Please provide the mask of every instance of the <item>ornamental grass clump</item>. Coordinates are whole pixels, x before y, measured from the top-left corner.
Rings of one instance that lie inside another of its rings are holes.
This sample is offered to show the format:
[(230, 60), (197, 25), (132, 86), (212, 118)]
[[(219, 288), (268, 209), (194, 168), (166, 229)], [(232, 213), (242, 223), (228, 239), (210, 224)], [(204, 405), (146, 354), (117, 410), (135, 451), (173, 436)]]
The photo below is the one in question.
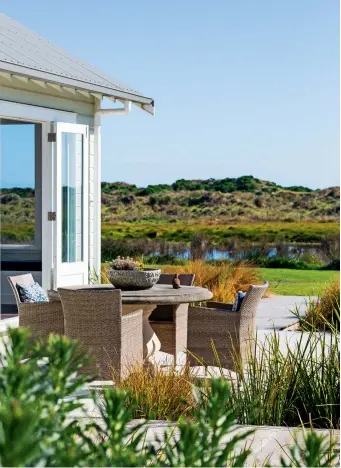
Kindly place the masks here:
[(246, 292), (248, 288), (251, 284), (257, 284), (261, 283), (260, 275), (256, 268), (249, 262), (245, 261), (233, 262), (228, 262), (218, 265), (213, 265), (200, 260), (188, 262), (185, 266), (167, 266), (162, 270), (166, 273), (195, 273), (195, 286), (207, 287), (213, 294), (213, 300), (220, 302), (233, 302), (238, 291)]
[(301, 328), (305, 330), (311, 329), (314, 330), (327, 328), (328, 329), (333, 329), (340, 330), (340, 281), (339, 279), (326, 286), (326, 287), (321, 296), (317, 299), (310, 299), (307, 304), (306, 313), (306, 318), (299, 317)]
[(340, 342), (338, 333), (318, 332), (300, 333), (296, 342), (291, 342), (276, 331), (266, 335), (262, 342), (258, 339), (251, 339), (243, 360), (237, 354), (234, 358), (236, 370), (236, 384), (232, 388), (231, 404), (235, 409), (238, 422), (242, 424), (268, 425), (279, 426), (298, 426), (302, 424), (319, 428), (338, 427), (340, 411), (340, 359), (339, 350)]
[[(189, 366), (184, 366), (181, 370), (172, 364), (165, 370), (164, 368), (147, 366), (132, 369), (129, 376), (117, 382), (117, 387), (129, 393), (127, 400), (128, 406), (134, 404), (134, 418), (140, 418), (156, 420), (169, 420), (176, 421), (181, 417), (192, 417), (195, 405), (195, 401), (193, 391), (193, 386), (194, 380), (190, 373)], [(112, 379), (116, 382), (115, 374)]]

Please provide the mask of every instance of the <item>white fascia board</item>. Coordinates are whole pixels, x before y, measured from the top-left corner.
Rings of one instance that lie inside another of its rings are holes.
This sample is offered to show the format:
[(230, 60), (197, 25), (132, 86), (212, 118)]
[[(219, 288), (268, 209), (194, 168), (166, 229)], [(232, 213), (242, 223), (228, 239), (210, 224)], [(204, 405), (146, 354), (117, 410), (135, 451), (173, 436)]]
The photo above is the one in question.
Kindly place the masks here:
[(48, 73), (33, 69), (29, 69), (18, 65), (8, 63), (0, 62), (0, 71), (7, 73), (20, 75), (28, 78), (37, 79), (55, 84), (68, 86), (84, 90), (90, 92), (101, 93), (99, 94), (112, 96), (137, 103), (149, 105), (153, 108), (153, 101), (152, 99), (132, 92), (110, 88), (108, 87), (76, 80), (76, 79), (66, 77), (58, 75), (53, 75), (52, 73)]
[[(0, 100), (0, 117), (6, 118), (6, 117), (10, 118), (41, 122), (56, 122), (79, 123), (79, 116), (75, 113), (53, 109), (34, 106), (7, 101)], [(88, 124), (93, 125), (93, 119), (88, 117)]]

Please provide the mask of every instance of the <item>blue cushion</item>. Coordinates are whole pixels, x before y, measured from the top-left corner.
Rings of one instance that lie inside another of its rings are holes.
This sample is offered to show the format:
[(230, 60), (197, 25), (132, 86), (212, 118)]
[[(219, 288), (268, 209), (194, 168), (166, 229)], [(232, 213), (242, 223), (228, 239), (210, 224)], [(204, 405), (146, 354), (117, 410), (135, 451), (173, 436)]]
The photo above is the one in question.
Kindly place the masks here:
[(235, 300), (233, 304), (232, 311), (239, 311), (241, 307), (243, 300), (246, 294), (245, 292), (239, 291), (236, 296)]
[(24, 285), (17, 283), (17, 287), (19, 294), (21, 302), (25, 303), (26, 302), (48, 302), (49, 300), (47, 295), (44, 290), (37, 282), (33, 282), (33, 283), (28, 285)]

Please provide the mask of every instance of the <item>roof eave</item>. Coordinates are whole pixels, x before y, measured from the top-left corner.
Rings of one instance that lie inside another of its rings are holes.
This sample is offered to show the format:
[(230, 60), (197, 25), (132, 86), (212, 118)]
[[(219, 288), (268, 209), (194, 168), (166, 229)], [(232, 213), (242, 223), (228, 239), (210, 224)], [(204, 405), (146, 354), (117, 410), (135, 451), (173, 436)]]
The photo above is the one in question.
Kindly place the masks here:
[(0, 64), (0, 71), (50, 83), (82, 90), (87, 91), (90, 93), (98, 93), (104, 96), (116, 98), (120, 100), (128, 100), (135, 104), (143, 110), (154, 116), (155, 114), (154, 100), (153, 99), (130, 91), (120, 90), (116, 88), (111, 88), (70, 78), (21, 66), (2, 61)]

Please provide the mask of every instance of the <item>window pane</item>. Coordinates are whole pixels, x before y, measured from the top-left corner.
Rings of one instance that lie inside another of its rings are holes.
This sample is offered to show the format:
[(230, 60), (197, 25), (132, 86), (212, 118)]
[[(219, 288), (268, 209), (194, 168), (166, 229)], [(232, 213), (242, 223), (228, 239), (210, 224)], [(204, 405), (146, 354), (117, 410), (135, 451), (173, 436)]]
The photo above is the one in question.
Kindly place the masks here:
[(83, 134), (62, 133), (62, 261), (67, 263), (83, 261)]
[(1, 243), (6, 244), (34, 244), (35, 236), (35, 154), (36, 150), (35, 139), (35, 124), (29, 122), (25, 122), (6, 119), (0, 119), (0, 176), (1, 180), (0, 203), (1, 229)]

